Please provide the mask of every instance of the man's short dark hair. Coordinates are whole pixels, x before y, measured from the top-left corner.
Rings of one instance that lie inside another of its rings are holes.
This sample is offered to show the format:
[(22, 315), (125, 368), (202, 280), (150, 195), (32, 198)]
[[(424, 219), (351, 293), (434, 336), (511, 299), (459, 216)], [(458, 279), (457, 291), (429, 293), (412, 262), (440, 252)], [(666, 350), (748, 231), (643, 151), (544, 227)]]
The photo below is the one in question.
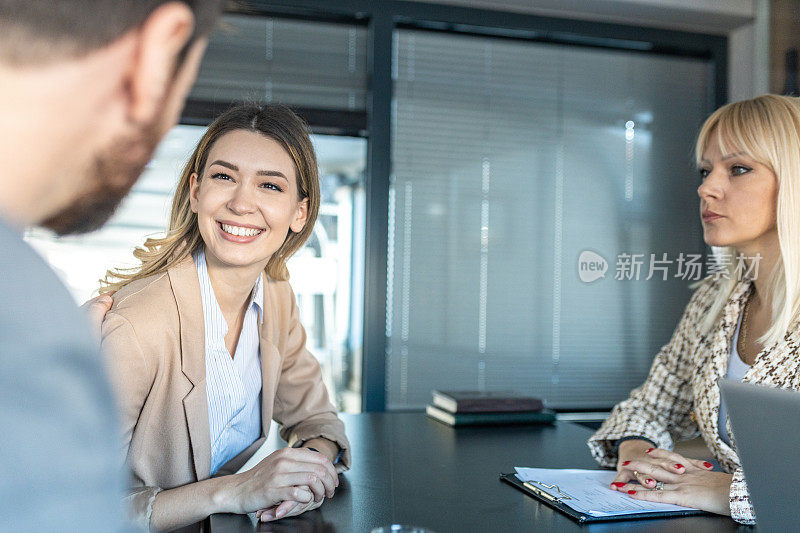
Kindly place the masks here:
[(0, 61), (18, 65), (44, 63), (56, 60), (79, 57), (114, 41), (130, 30), (141, 25), (153, 11), (161, 5), (176, 1), (184, 3), (192, 9), (195, 17), (195, 37), (209, 33), (218, 18), (223, 0), (0, 0)]

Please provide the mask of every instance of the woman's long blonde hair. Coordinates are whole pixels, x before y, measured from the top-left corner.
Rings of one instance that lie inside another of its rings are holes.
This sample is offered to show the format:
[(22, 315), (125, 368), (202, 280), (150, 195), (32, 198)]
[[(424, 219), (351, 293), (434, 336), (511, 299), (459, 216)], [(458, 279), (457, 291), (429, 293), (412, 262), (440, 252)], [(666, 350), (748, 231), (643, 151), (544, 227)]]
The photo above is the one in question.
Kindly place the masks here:
[(223, 113), (207, 129), (184, 168), (173, 199), (168, 230), (164, 238), (148, 238), (142, 247), (137, 247), (132, 254), (142, 262), (140, 266), (128, 269), (122, 268), (107, 271), (105, 278), (101, 282), (100, 293), (118, 290), (133, 281), (164, 272), (190, 255), (203, 244), (197, 221), (197, 215), (190, 209), (190, 176), (194, 173), (201, 179), (206, 165), (209, 152), (216, 141), (225, 134), (239, 129), (261, 134), (280, 143), (293, 160), (297, 176), (299, 200), (308, 198), (308, 217), (303, 229), (296, 234), (290, 229), (282, 245), (270, 258), (265, 268), (267, 275), (276, 280), (286, 280), (289, 276), (285, 261), (300, 248), (311, 234), (319, 211), (320, 193), (317, 161), (306, 123), (285, 106), (272, 104), (262, 106), (254, 104), (241, 104)]
[[(694, 153), (699, 166), (713, 133), (723, 152), (740, 151), (767, 167), (776, 175), (778, 183), (777, 204), (777, 227), (780, 250), (780, 257), (773, 272), (758, 273), (769, 276), (768, 283), (772, 305), (772, 316), (770, 328), (758, 341), (767, 347), (783, 338), (800, 311), (800, 98), (767, 94), (751, 99), (728, 104), (715, 111), (705, 122), (699, 134)], [(739, 280), (732, 265), (728, 265), (728, 273), (701, 327), (704, 334), (712, 329)], [(723, 253), (735, 258), (735, 249), (727, 248)]]

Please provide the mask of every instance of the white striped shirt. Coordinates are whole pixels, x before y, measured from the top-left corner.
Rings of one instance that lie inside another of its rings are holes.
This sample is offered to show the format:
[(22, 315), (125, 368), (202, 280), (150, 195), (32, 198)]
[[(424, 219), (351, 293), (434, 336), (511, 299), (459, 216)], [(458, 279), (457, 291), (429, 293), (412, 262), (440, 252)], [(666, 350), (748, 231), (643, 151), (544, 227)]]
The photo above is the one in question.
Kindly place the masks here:
[(261, 436), (261, 415), (260, 402), (262, 382), (259, 347), (259, 326), (262, 320), (263, 284), (263, 273), (257, 280), (251, 295), (250, 304), (246, 312), (233, 359), (225, 346), (224, 338), (228, 331), (228, 326), (217, 301), (208, 273), (204, 249), (202, 247), (193, 255), (200, 283), (204, 318), (206, 375), (211, 449), (211, 475)]

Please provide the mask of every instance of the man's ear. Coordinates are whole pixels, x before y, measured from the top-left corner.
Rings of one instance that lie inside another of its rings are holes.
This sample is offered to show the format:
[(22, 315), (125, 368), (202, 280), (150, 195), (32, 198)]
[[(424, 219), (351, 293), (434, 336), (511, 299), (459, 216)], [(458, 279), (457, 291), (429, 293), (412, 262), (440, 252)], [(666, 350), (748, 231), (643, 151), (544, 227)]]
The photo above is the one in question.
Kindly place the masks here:
[(295, 233), (299, 233), (304, 227), (308, 219), (308, 198), (305, 198), (299, 202), (295, 218), (290, 225), (290, 229)]
[[(133, 123), (146, 124), (161, 120), (157, 115), (164, 113), (164, 107), (175, 89), (176, 79), (179, 73), (178, 67), (182, 52), (192, 36), (195, 22), (191, 9), (183, 2), (169, 2), (155, 9), (137, 31), (137, 44), (136, 57), (129, 76), (129, 96), (130, 102), (128, 116)], [(186, 56), (185, 60), (193, 59), (198, 62), (203, 50), (199, 54), (193, 53)], [(187, 90), (187, 86), (181, 95), (181, 104)], [(189, 87), (194, 79), (193, 75), (188, 82)]]

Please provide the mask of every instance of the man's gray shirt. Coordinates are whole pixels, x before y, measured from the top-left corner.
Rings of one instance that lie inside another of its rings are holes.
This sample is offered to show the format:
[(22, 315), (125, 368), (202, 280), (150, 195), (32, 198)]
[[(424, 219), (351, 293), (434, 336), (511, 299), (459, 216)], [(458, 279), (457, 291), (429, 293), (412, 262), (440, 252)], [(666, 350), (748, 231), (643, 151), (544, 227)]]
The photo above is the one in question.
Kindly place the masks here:
[(83, 314), (50, 268), (17, 233), (0, 221), (0, 531), (118, 531), (124, 527), (122, 492), (125, 477), (114, 402), (100, 355)]

